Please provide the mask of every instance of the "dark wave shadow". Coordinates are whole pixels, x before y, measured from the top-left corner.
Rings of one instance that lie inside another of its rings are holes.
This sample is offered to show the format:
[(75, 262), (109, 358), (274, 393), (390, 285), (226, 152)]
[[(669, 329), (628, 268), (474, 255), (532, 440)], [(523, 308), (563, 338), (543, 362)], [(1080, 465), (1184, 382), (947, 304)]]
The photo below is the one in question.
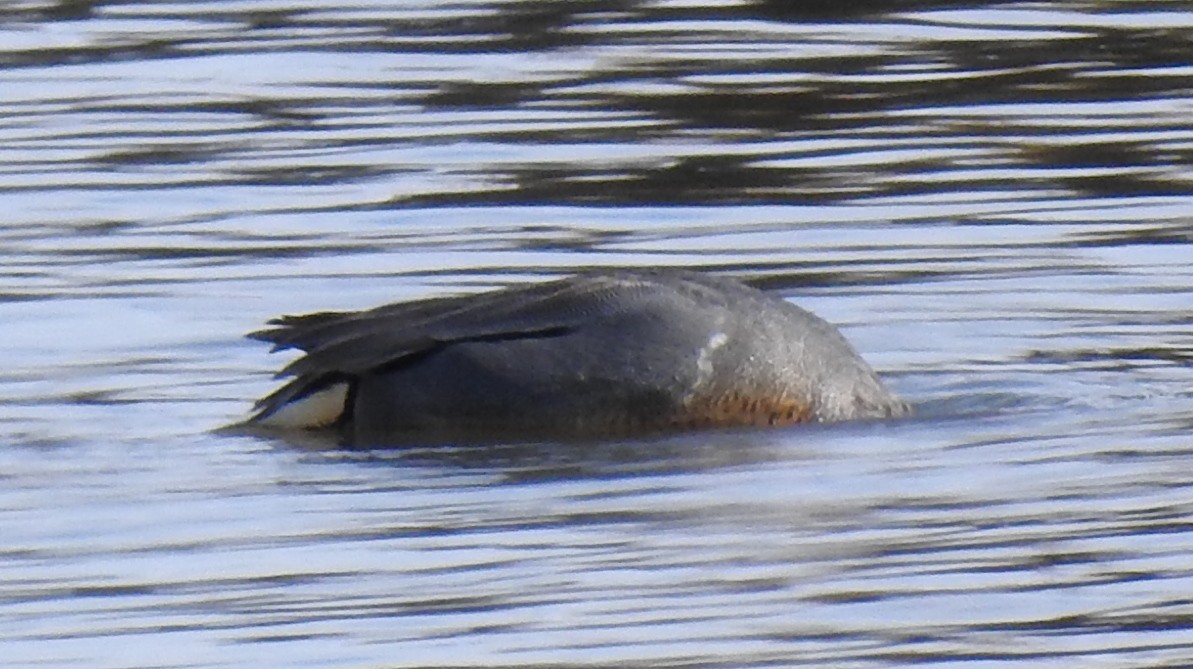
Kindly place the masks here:
[(741, 428), (630, 438), (536, 441), (530, 440), (493, 443), (453, 443), (438, 445), (405, 445), (398, 447), (360, 448), (349, 445), (333, 434), (317, 432), (285, 432), (250, 430), (237, 426), (221, 429), (223, 435), (264, 441), (277, 448), (307, 452), (315, 463), (356, 463), (367, 466), (448, 468), (498, 474), (509, 482), (632, 477), (709, 471), (775, 462), (817, 458), (823, 444), (840, 439), (861, 438), (896, 428), (907, 419), (804, 425), (781, 428)]

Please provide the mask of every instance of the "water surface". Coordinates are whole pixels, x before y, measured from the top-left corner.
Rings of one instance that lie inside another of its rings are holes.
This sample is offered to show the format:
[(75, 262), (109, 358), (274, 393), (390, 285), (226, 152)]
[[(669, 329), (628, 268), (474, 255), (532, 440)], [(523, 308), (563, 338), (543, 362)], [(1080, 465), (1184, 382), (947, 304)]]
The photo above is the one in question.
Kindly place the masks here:
[[(0, 449), (0, 642), (7, 667), (249, 666), (1034, 667), (1180, 667), (1193, 660), (1193, 268), (1192, 15), (1167, 2), (826, 3), (594, 0), (586, 2), (31, 2), (0, 7)], [(212, 430), (243, 415), (284, 359), (240, 337), (272, 316), (481, 289), (603, 265), (692, 267), (741, 277), (793, 300), (838, 324), (894, 389), (918, 406), (915, 419), (890, 423), (703, 434), (575, 447), (553, 443), (356, 453)]]

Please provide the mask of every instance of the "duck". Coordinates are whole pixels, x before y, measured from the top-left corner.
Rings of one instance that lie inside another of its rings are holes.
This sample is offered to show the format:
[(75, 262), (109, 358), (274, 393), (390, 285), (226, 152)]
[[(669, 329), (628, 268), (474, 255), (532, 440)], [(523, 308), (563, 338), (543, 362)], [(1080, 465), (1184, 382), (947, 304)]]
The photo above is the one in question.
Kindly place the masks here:
[(786, 300), (726, 277), (679, 269), (597, 269), (559, 279), (470, 294), (426, 298), (357, 311), (325, 312), (276, 318), (248, 337), (272, 344), (274, 351), (296, 349), (303, 352), (277, 373), (286, 382), (257, 402), (245, 425), (268, 430), (332, 431), (350, 444), (364, 446), (582, 438), (597, 439), (696, 430), (892, 418), (909, 413), (911, 406), (892, 394), (835, 326)]

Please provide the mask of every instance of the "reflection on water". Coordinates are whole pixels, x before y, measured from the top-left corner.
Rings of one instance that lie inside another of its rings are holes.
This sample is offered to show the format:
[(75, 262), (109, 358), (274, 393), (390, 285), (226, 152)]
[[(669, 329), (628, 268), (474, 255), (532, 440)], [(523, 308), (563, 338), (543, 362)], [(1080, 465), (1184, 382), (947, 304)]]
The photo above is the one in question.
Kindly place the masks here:
[[(8, 666), (722, 666), (1187, 666), (1193, 640), (1190, 444), (1193, 431), (1193, 322), (1190, 15), (1172, 3), (734, 2), (627, 1), (128, 3), (19, 1), (0, 6), (0, 331), (0, 571), (0, 634)], [(276, 361), (240, 335), (279, 313), (345, 308), (539, 278), (585, 266), (693, 266), (741, 276), (836, 321), (897, 391), (918, 405), (915, 419), (884, 424), (702, 434), (645, 441), (362, 452), (218, 433), (270, 385)]]

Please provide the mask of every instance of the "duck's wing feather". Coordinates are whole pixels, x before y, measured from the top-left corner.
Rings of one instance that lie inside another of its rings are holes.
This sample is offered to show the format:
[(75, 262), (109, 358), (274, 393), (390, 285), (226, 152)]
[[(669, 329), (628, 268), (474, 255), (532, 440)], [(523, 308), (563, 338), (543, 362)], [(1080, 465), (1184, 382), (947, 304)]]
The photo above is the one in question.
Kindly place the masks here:
[(300, 316), (287, 316), (270, 322), (273, 327), (249, 335), (274, 344), (275, 350), (298, 348), (307, 353), (280, 370), (278, 377), (294, 376), (292, 380), (256, 404), (257, 415), (267, 415), (287, 403), (338, 382), (349, 381), (359, 374), (393, 365), (452, 343), (552, 336), (566, 333), (592, 318), (611, 315), (628, 308), (636, 302), (625, 298), (648, 292), (653, 284), (641, 276), (612, 274), (580, 275), (552, 282), (458, 297), (437, 298), (393, 304), (358, 312), (326, 312)]

